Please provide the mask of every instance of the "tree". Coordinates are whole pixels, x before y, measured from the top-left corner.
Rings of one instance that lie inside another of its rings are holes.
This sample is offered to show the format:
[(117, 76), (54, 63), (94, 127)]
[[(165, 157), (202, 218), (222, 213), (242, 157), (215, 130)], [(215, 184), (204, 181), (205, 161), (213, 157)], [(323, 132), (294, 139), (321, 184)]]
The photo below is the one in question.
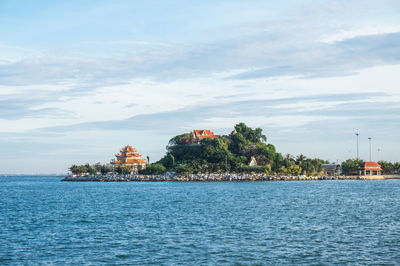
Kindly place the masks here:
[(72, 165), (69, 169), (73, 175), (75, 175), (80, 174), (79, 167), (76, 165)]
[(254, 156), (257, 162), (257, 168), (252, 168), (253, 172), (261, 171), (268, 172), (285, 172), (288, 174), (300, 174), (301, 172), (318, 174), (321, 171), (323, 160), (319, 159), (311, 159), (301, 154), (295, 158), (289, 154), (284, 158), (281, 153), (278, 153), (273, 145), (266, 143), (267, 138), (263, 133), (261, 128), (253, 129), (240, 122), (229, 135), (222, 135), (215, 139), (205, 138), (198, 143), (191, 133), (181, 134), (171, 138), (168, 144), (166, 155), (158, 161), (169, 170), (185, 173), (207, 172), (230, 171), (236, 172), (251, 171), (251, 169), (247, 167), (252, 156)]
[(186, 175), (191, 174), (194, 172), (193, 168), (187, 163), (182, 162), (182, 163), (177, 164), (174, 168), (177, 173), (182, 175)]
[(102, 165), (98, 162), (99, 163), (94, 164), (92, 167), (95, 173), (97, 173), (101, 172)]
[(279, 173), (283, 175), (288, 175), (289, 174), (289, 170), (284, 166), (281, 166), (279, 169)]
[(345, 175), (357, 175), (360, 167), (364, 161), (355, 159), (349, 159), (347, 160), (341, 164), (342, 168), (342, 173)]
[(302, 171), (302, 168), (298, 165), (291, 165), (288, 170), (289, 174), (292, 175), (300, 175)]
[(192, 134), (193, 133), (183, 133), (185, 134), (178, 135), (169, 140), (168, 147), (167, 145), (167, 150), (172, 147), (175, 146), (185, 144), (192, 144), (196, 143), (196, 140)]
[(115, 168), (116, 172), (119, 174), (128, 174), (132, 172), (132, 168), (130, 166), (126, 165), (117, 165)]
[(262, 129), (260, 128), (252, 129), (249, 127), (247, 127), (244, 123), (240, 123), (236, 125), (235, 124), (234, 130), (231, 134), (232, 137), (232, 135), (236, 135), (238, 134), (242, 136), (247, 140), (251, 142), (256, 142), (265, 141), (267, 140), (266, 136), (262, 134)]
[(79, 174), (84, 174), (88, 173), (88, 170), (87, 165), (80, 165), (79, 164), (78, 169)]
[(396, 174), (400, 173), (400, 162), (396, 162), (395, 164), (394, 162), (394, 169), (393, 169)]
[(146, 169), (139, 171), (139, 173), (144, 174), (155, 175), (164, 174), (166, 171), (166, 167), (160, 163), (154, 163), (156, 164), (151, 164), (147, 165)]
[(300, 166), (302, 166), (302, 165), (306, 158), (307, 157), (302, 154), (301, 154), (297, 156), (296, 159), (296, 164)]
[(286, 154), (284, 159), (283, 163), (286, 168), (290, 168), (291, 165), (295, 163), (295, 161), (292, 155), (290, 154)]
[(100, 173), (103, 174), (103, 175), (113, 171), (113, 169), (111, 165), (109, 164), (103, 164), (105, 165), (101, 165), (100, 169)]
[(383, 174), (391, 174), (396, 172), (396, 165), (391, 162), (385, 161), (381, 161), (383, 160), (377, 162), (381, 165), (381, 166)]

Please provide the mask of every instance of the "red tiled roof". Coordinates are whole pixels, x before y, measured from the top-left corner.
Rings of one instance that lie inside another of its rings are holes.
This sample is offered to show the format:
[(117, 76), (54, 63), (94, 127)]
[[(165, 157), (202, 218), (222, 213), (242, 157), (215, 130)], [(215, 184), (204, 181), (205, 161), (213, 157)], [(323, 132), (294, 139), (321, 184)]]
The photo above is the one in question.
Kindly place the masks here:
[(381, 167), (381, 165), (376, 162), (371, 161), (369, 162), (365, 162), (364, 161), (363, 166), (370, 167)]
[(195, 136), (195, 137), (206, 136), (212, 136), (215, 134), (212, 131), (208, 130), (195, 130), (193, 131)]
[(369, 161), (371, 162), (365, 162), (360, 166), (361, 170), (367, 170), (380, 171), (382, 170), (381, 165), (376, 162), (375, 162)]

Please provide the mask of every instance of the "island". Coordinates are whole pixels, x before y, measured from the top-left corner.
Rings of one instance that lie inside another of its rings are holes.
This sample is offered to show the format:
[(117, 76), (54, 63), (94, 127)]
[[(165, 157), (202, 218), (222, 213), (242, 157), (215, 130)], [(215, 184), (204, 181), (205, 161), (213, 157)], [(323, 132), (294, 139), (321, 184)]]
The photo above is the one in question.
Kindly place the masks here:
[[(69, 169), (71, 174), (62, 180), (67, 181), (265, 181), (288, 180), (325, 180), (348, 179), (385, 179), (382, 174), (386, 169), (376, 162), (365, 162), (359, 159), (348, 159), (340, 165), (331, 163), (319, 158), (308, 158), (301, 154), (295, 157), (289, 154), (283, 155), (277, 151), (274, 145), (267, 142), (267, 138), (263, 133), (261, 128), (252, 128), (242, 123), (235, 125), (230, 135), (216, 135), (210, 130), (195, 130), (191, 132), (178, 135), (170, 139), (166, 148), (166, 154), (158, 161), (154, 163), (149, 163), (149, 158), (145, 161), (133, 146), (128, 145), (124, 146), (111, 162), (107, 164), (98, 164), (72, 165)], [(400, 171), (400, 163), (393, 166), (396, 171)], [(397, 178), (397, 175), (391, 175), (391, 178)], [(381, 163), (386, 166), (386, 162)]]

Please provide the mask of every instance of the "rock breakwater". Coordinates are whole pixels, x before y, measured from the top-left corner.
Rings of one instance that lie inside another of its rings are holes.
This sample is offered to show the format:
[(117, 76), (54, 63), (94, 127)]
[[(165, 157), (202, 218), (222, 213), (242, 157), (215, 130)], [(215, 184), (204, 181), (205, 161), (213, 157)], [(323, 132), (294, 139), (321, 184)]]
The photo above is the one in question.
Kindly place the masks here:
[(282, 176), (259, 174), (246, 174), (224, 173), (211, 173), (209, 174), (199, 174), (179, 175), (175, 174), (153, 175), (141, 175), (137, 174), (119, 175), (112, 174), (106, 175), (97, 175), (75, 176), (68, 176), (61, 181), (86, 181), (109, 182), (127, 182), (132, 181), (155, 182), (169, 181), (184, 182), (217, 182), (230, 181), (234, 182), (247, 181), (296, 181), (319, 180), (347, 180), (362, 179), (357, 176), (306, 176), (302, 175), (296, 176)]

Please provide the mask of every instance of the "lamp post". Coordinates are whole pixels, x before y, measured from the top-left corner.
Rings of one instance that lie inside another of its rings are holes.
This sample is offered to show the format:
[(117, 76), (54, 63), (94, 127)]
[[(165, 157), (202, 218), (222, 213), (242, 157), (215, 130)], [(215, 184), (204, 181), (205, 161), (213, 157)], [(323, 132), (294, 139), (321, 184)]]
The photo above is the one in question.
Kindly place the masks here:
[(372, 138), (370, 137), (368, 137), (369, 143), (369, 161), (372, 161), (371, 156), (371, 142)]
[(356, 132), (355, 135), (356, 135), (357, 143), (357, 160), (359, 160), (359, 146), (358, 142), (359, 132)]

